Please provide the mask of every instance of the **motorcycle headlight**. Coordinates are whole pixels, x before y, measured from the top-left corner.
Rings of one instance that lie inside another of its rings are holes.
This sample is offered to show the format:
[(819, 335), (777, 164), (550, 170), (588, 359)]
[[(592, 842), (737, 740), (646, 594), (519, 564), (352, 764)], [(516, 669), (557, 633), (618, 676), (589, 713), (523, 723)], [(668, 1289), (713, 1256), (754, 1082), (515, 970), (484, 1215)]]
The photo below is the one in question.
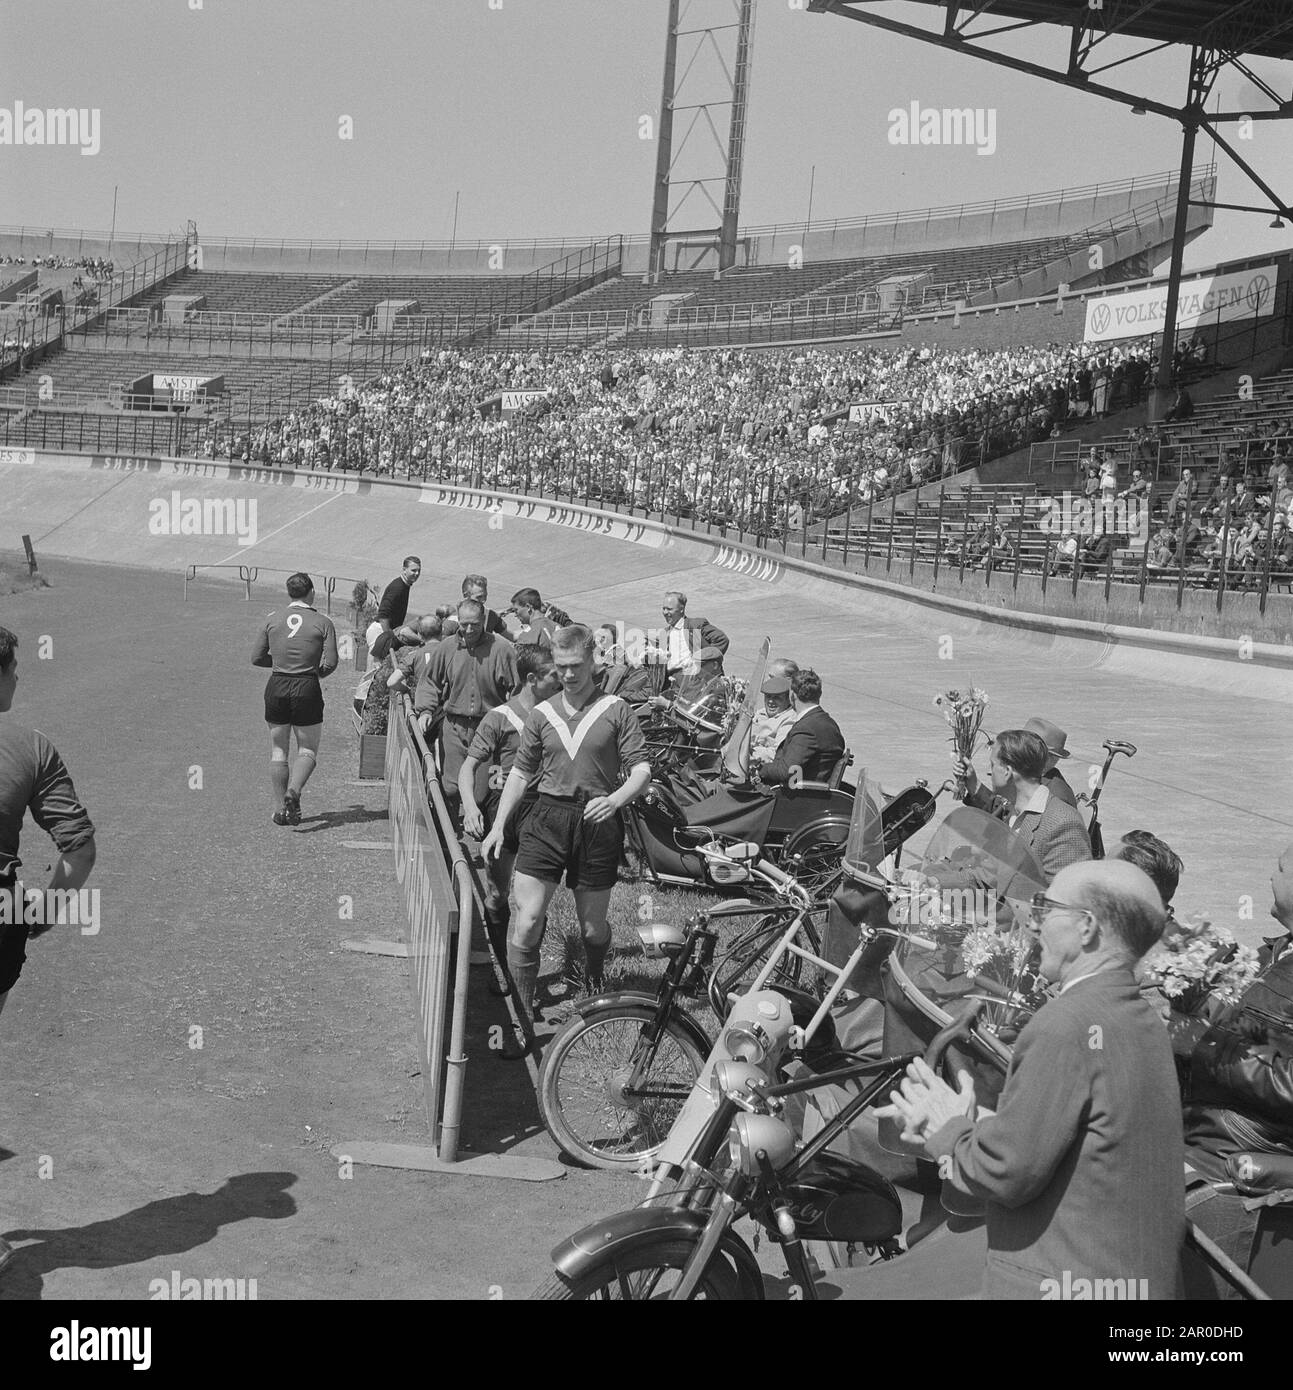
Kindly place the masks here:
[(745, 1061), (732, 1060), (719, 1062), (715, 1065), (713, 1073), (713, 1082), (716, 1095), (740, 1095), (747, 1094), (751, 1084), (767, 1084), (769, 1079), (767, 1074), (762, 1068)]
[(787, 1043), (793, 1020), (789, 1004), (784, 995), (765, 990), (741, 996), (734, 1004), (722, 1037), (724, 1049), (732, 1060), (747, 1062), (757, 1065), (779, 1056)]
[(765, 1030), (756, 1023), (745, 1023), (726, 1029), (723, 1038), (724, 1047), (734, 1060), (755, 1064), (763, 1062), (767, 1057), (771, 1042)]
[(775, 1170), (783, 1166), (793, 1157), (795, 1146), (793, 1133), (785, 1123), (772, 1116), (743, 1113), (736, 1117), (729, 1132), (728, 1146), (732, 1164), (748, 1177), (758, 1177), (761, 1171), (759, 1157), (764, 1154)]

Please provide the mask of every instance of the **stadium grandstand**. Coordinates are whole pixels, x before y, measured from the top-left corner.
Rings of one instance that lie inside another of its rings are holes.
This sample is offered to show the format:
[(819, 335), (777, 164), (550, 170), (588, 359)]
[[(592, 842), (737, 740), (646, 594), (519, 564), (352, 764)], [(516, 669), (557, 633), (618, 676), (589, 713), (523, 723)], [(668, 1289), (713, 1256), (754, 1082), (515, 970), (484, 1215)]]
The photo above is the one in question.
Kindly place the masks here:
[[(1271, 517), (1288, 509), (1279, 484), (1293, 395), (1282, 369), (1289, 342), (1289, 256), (1216, 268), (1208, 285), (1238, 277), (1258, 298), (1195, 315), (1178, 332), (1173, 379), (1204, 398), (1226, 372), (1262, 367), (1250, 400), (1205, 403), (1191, 420), (1151, 420), (1148, 405), (1159, 349), (1148, 333), (1093, 334), (1100, 309), (1157, 292), (1152, 270), (1170, 244), (1176, 184), (1165, 174), (1008, 200), (801, 226), (742, 229), (739, 264), (723, 272), (699, 263), (649, 274), (643, 237), (450, 248), (435, 243), (250, 243), (198, 237), (135, 239), (139, 259), (119, 269), (93, 233), (0, 233), (0, 320), (6, 330), (0, 428), (3, 443), (214, 459), (443, 481), (474, 487), (580, 499), (846, 565), (860, 564), (931, 585), (1009, 571), (1015, 594), (1023, 577), (1114, 585), (1258, 587), (1262, 598), (1288, 587), (1272, 528), (1235, 555), (1224, 513), (1183, 521), (1167, 511), (1185, 469), (1205, 497), (1239, 469)], [(1043, 530), (1050, 497), (1067, 489), (1115, 500), (1138, 467), (1150, 526), (1072, 538)], [(1214, 168), (1196, 174), (1186, 239), (1210, 226)], [(59, 292), (68, 275), (89, 275), (94, 295), (71, 303)]]

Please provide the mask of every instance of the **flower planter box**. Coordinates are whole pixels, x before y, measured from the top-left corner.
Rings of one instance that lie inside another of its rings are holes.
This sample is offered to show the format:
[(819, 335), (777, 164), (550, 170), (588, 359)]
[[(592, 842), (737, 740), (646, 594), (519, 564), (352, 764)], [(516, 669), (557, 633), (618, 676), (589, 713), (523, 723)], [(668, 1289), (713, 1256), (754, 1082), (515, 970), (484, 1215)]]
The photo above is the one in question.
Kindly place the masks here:
[(384, 780), (387, 734), (360, 734), (359, 739), (359, 769), (358, 776), (360, 780)]

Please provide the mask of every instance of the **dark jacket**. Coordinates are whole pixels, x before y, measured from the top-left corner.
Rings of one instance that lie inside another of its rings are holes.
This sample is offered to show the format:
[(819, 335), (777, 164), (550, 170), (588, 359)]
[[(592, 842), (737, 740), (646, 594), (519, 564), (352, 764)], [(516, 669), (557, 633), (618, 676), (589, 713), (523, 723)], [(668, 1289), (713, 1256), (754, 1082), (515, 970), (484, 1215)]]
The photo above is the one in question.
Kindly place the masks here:
[(707, 646), (713, 646), (726, 655), (731, 641), (728, 636), (705, 618), (692, 618), (684, 616), (681, 622), (688, 632), (689, 647), (693, 654)]
[(1293, 951), (1287, 936), (1276, 942), (1273, 961), (1246, 991), (1238, 1003), (1218, 1015), (1191, 1054), (1187, 1090), (1186, 1131), (1188, 1144), (1224, 1159), (1227, 1154), (1247, 1150), (1264, 1151), (1293, 1147)]
[(1052, 796), (1057, 798), (1076, 809), (1077, 803), (1075, 794), (1067, 782), (1059, 768), (1048, 770), (1043, 779)]
[(777, 755), (760, 769), (759, 777), (766, 784), (781, 785), (791, 782), (795, 769), (799, 770), (797, 781), (826, 781), (847, 749), (842, 732), (832, 717), (818, 706), (805, 711), (790, 728), (777, 751)]

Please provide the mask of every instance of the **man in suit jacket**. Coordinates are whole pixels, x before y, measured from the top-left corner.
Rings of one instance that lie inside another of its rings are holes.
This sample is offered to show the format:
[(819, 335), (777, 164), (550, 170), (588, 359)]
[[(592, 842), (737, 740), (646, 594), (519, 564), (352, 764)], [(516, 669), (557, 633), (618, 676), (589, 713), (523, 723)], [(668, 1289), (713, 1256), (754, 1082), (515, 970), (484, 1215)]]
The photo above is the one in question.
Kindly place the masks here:
[(838, 724), (820, 706), (822, 687), (820, 678), (812, 668), (800, 668), (791, 680), (798, 714), (773, 758), (759, 769), (758, 777), (764, 784), (777, 785), (814, 781), (826, 781), (845, 751), (845, 742)]
[(1184, 1233), (1183, 1143), (1178, 1088), (1168, 1033), (1151, 1005), (1141, 997), (1133, 968), (1164, 930), (1165, 914), (1155, 885), (1137, 866), (1116, 859), (1066, 867), (1034, 910), (1033, 925), (1042, 942), (1041, 973), (1060, 988), (1020, 1033), (998, 1109), (978, 1116), (972, 1079), (962, 1071), (956, 1092), (918, 1060), (889, 1107), (877, 1113), (904, 1122), (904, 1139), (920, 1143), (959, 1197), (984, 1203), (988, 1249), (982, 1294), (990, 1299), (1175, 1299)]
[(1064, 867), (1092, 858), (1084, 820), (1077, 810), (1050, 792), (1044, 780), (1050, 753), (1041, 735), (1022, 729), (999, 732), (992, 745), (990, 755), (992, 790), (981, 786), (972, 764), (967, 761), (957, 763), (957, 772), (966, 781), (966, 802), (1001, 818), (1027, 843), (1049, 883)]
[(665, 624), (661, 646), (669, 677), (694, 674), (699, 664), (698, 655), (703, 648), (714, 647), (725, 656), (731, 641), (726, 634), (704, 618), (690, 618), (686, 615), (687, 595), (678, 591), (671, 591), (665, 595), (662, 607)]

